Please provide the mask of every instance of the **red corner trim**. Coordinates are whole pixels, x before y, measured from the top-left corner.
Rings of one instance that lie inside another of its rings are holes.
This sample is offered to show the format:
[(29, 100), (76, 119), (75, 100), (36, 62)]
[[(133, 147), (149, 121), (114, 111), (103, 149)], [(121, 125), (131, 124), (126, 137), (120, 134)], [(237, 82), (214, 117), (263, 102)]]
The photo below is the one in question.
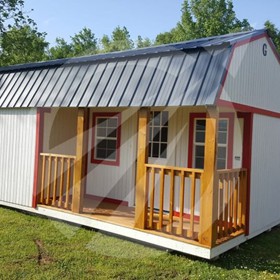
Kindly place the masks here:
[(249, 235), (250, 229), (249, 227), (250, 223), (250, 200), (251, 194), (251, 168), (252, 152), (252, 148), (253, 126), (253, 114), (251, 113), (238, 113), (238, 118), (243, 118), (244, 120), (243, 137), (243, 141), (242, 162), (242, 167), (247, 169), (247, 183), (246, 214), (246, 229), (245, 231), (246, 235)]
[[(231, 169), (233, 165), (233, 147), (234, 127), (234, 113), (228, 112), (224, 112), (226, 113), (221, 113), (219, 114), (219, 118), (225, 118), (229, 119), (229, 124), (228, 143), (227, 166), (227, 168)], [(193, 166), (193, 152), (194, 132), (194, 120), (198, 118), (206, 118), (206, 113), (190, 113), (189, 134), (188, 156), (188, 168), (192, 168)]]
[[(121, 135), (121, 113), (117, 112), (116, 113), (108, 112), (101, 112), (103, 113), (97, 112), (99, 113), (93, 113), (92, 132), (92, 140), (91, 159), (91, 163), (108, 165), (115, 166), (119, 166), (120, 164), (120, 155)], [(116, 160), (114, 161), (103, 160), (95, 159), (95, 131), (96, 121), (97, 117), (103, 117), (117, 117), (118, 119), (117, 137), (117, 151)]]

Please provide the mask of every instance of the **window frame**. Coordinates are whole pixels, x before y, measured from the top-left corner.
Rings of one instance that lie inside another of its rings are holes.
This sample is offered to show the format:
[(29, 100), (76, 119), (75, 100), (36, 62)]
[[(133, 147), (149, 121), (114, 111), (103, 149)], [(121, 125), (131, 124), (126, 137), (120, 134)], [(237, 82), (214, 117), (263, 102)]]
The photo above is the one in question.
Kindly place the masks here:
[[(91, 159), (91, 163), (96, 164), (101, 164), (113, 166), (119, 166), (120, 164), (120, 156), (121, 136), (121, 113), (119, 112), (95, 112), (94, 114), (93, 112), (92, 125), (92, 136)], [(116, 146), (116, 159), (114, 160), (104, 159), (100, 159), (96, 157), (96, 151), (97, 137), (96, 133), (97, 125), (97, 119), (99, 118), (108, 118), (106, 119), (112, 118), (116, 118), (117, 120), (117, 125)]]
[[(150, 112), (151, 116), (153, 113), (153, 119), (150, 115), (149, 127), (149, 139), (148, 143), (149, 147), (148, 152), (148, 158), (156, 160), (164, 160), (168, 159), (168, 155), (169, 133), (169, 112), (164, 110), (151, 110)], [(152, 156), (152, 149), (154, 148), (151, 148), (151, 156), (150, 153), (150, 145), (151, 145), (155, 144), (156, 142), (159, 146), (159, 156), (155, 157), (156, 156)], [(151, 129), (153, 133), (154, 132), (154, 128), (159, 128), (159, 132), (160, 134), (159, 138), (160, 138), (158, 141), (156, 141), (152, 138), (153, 136), (150, 132)], [(154, 125), (152, 122), (154, 118), (154, 114), (159, 112), (160, 116), (160, 124), (158, 125)], [(165, 143), (165, 141), (161, 141), (161, 135), (163, 127), (167, 129), (167, 136), (166, 134), (167, 139)], [(167, 125), (162, 125), (162, 114), (165, 112), (167, 115)], [(161, 147), (162, 145), (166, 145), (166, 157), (161, 157)], [(150, 138), (151, 136), (151, 140)]]
[[(228, 121), (228, 125), (227, 146), (226, 165), (226, 169), (232, 169), (233, 163), (233, 145), (234, 123), (234, 113), (229, 112), (219, 113), (219, 120), (227, 119)], [(189, 136), (188, 157), (188, 167), (190, 168), (194, 168), (195, 160), (194, 161), (195, 153), (195, 131), (195, 120), (200, 119), (206, 119), (206, 113), (190, 113), (189, 120)], [(221, 147), (225, 145), (221, 144)]]

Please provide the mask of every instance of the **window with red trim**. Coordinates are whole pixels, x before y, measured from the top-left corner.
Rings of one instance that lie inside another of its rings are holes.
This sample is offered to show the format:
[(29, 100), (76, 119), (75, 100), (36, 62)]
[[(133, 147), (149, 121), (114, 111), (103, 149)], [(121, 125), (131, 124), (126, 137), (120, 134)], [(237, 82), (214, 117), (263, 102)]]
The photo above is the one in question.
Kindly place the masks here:
[(91, 163), (99, 163), (111, 165), (119, 165), (120, 157), (120, 144), (121, 126), (120, 113), (93, 113), (93, 123), (92, 148)]
[[(234, 118), (233, 114), (229, 113), (222, 113), (219, 120), (218, 127), (217, 160), (217, 169), (223, 169), (232, 168), (233, 137), (233, 122)], [(205, 114), (191, 114), (190, 121), (190, 135), (189, 141), (190, 145), (189, 150), (189, 167), (204, 169), (204, 159), (205, 137), (205, 131), (206, 125)]]

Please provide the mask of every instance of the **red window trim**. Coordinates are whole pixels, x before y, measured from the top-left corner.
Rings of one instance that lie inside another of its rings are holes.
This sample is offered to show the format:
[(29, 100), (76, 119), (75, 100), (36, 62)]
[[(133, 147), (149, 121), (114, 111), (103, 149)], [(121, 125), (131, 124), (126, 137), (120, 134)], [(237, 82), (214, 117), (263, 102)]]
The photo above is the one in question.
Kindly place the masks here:
[[(115, 166), (119, 166), (120, 164), (120, 154), (121, 134), (121, 113), (117, 112), (95, 112), (97, 113), (93, 113), (92, 130), (92, 140), (91, 159), (91, 163), (97, 164), (101, 164)], [(95, 133), (96, 119), (99, 117), (117, 117), (118, 121), (117, 136), (117, 145), (116, 156), (116, 160), (112, 161), (108, 160), (104, 160), (96, 159), (95, 156)]]
[[(219, 114), (219, 118), (225, 118), (229, 119), (229, 123), (228, 144), (227, 165), (227, 169), (231, 169), (233, 165), (233, 144), (234, 124), (234, 113), (229, 112), (229, 113), (224, 112), (226, 113), (221, 113)], [(189, 135), (188, 156), (188, 168), (192, 168), (193, 166), (193, 153), (194, 133), (194, 120), (198, 118), (206, 118), (206, 113), (190, 113), (189, 128)]]

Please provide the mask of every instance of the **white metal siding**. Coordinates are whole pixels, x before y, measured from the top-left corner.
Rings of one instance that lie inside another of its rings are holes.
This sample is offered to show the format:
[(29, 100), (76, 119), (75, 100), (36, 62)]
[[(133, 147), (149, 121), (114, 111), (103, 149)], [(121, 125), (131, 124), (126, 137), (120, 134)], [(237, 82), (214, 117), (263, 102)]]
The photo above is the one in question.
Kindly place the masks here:
[[(227, 77), (221, 97), (222, 100), (224, 100), (255, 107), (277, 112), (280, 112), (280, 65), (271, 48), (266, 38), (263, 38), (247, 44), (237, 47), (234, 52), (232, 60)], [(267, 44), (267, 55), (263, 56), (263, 45)]]
[(2, 109), (0, 112), (0, 200), (11, 203), (31, 207), (32, 205), (32, 196), (34, 176), (35, 147), (36, 137), (36, 110), (32, 109)]
[(258, 115), (254, 115), (253, 135), (252, 152), (251, 184), (250, 209), (250, 235), (254, 235), (255, 232), (260, 232), (267, 229), (267, 228), (280, 222), (280, 182), (279, 178), (280, 168), (280, 151), (279, 147), (280, 135), (280, 119)]

